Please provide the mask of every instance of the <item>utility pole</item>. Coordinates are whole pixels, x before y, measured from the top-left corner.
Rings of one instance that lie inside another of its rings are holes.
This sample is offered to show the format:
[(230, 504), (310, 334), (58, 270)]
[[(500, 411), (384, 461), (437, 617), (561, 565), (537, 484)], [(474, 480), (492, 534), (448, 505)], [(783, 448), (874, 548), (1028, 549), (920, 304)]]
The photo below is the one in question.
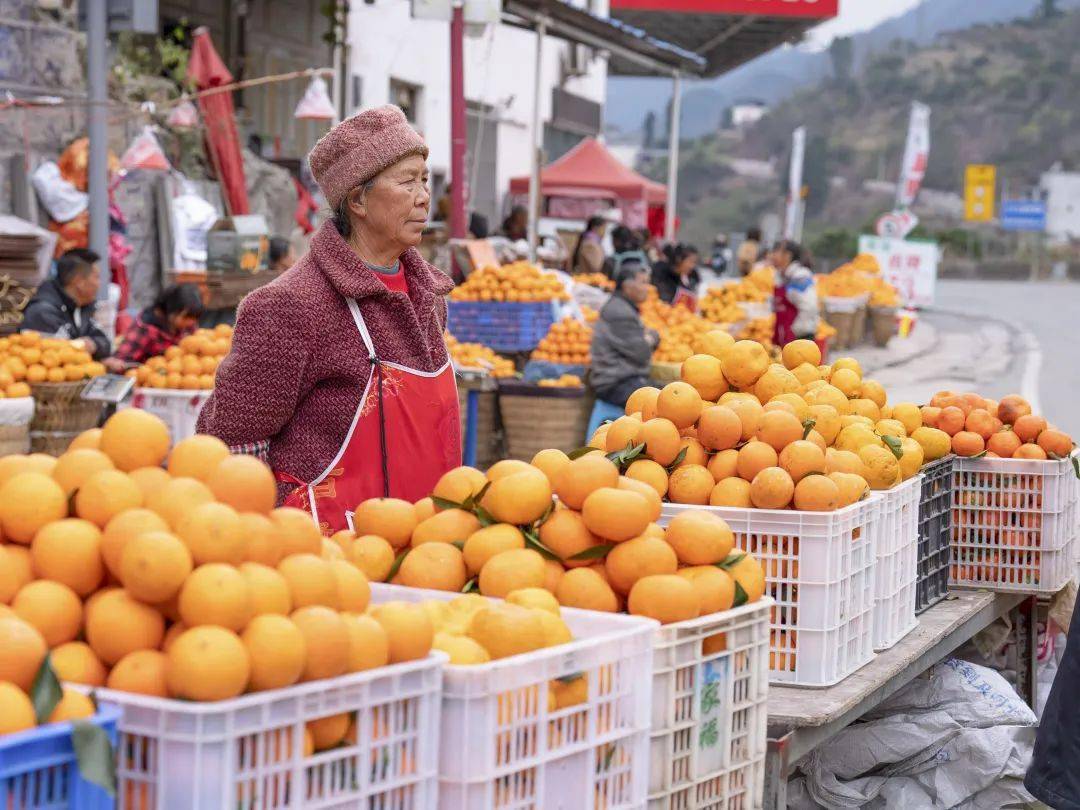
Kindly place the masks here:
[(464, 239), (467, 235), (467, 185), (466, 168), (467, 130), (466, 107), (464, 84), (464, 0), (454, 0), (450, 30), (450, 78), (451, 110), (451, 238)]
[(107, 301), (110, 281), (108, 244), (109, 238), (107, 144), (107, 0), (85, 0), (87, 4), (87, 17), (88, 127), (88, 179), (89, 247), (100, 256), (104, 282), (99, 286), (98, 299)]

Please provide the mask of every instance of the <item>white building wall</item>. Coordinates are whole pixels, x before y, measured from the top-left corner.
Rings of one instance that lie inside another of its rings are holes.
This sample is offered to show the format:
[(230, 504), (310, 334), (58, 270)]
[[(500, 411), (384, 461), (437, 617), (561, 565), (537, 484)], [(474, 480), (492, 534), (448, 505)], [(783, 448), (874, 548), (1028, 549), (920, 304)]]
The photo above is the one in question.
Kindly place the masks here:
[[(449, 23), (411, 18), (409, 0), (376, 0), (375, 4), (352, 2), (349, 29), (352, 73), (362, 81), (361, 109), (390, 102), (391, 79), (420, 87), (416, 124), (429, 144), (431, 170), (450, 176)], [(511, 178), (529, 173), (536, 37), (534, 33), (502, 24), (490, 27), (479, 36), (465, 36), (465, 93), (467, 101), (492, 108), (498, 118), (497, 191), (501, 201), (507, 194)], [(563, 56), (570, 46), (563, 40), (545, 38), (540, 94), (542, 123), (552, 120), (552, 90), (561, 85)], [(603, 105), (606, 97), (607, 60), (597, 57), (590, 61), (587, 75), (566, 79), (562, 89)], [(573, 4), (607, 16), (608, 0), (572, 0)], [(347, 87), (346, 102), (352, 103)], [(491, 222), (493, 231), (499, 222)]]

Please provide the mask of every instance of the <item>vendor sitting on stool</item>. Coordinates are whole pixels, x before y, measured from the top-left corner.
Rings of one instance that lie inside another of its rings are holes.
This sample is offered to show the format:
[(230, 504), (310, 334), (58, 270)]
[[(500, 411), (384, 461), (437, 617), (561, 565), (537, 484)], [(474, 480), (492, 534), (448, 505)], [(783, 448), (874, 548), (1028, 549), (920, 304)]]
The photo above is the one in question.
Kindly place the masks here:
[(84, 350), (91, 354), (96, 361), (110, 355), (111, 344), (109, 339), (93, 319), (101, 278), (98, 254), (84, 247), (66, 251), (56, 262), (56, 277), (48, 279), (38, 287), (25, 309), (21, 328), (82, 343)]
[(194, 331), (204, 310), (202, 297), (196, 284), (185, 283), (167, 287), (159, 293), (152, 306), (144, 309), (125, 332), (110, 363), (110, 370), (119, 370), (111, 367), (142, 364), (151, 357), (164, 354), (167, 349), (178, 344), (184, 336)]
[(590, 383), (598, 399), (622, 408), (635, 390), (652, 385), (650, 378), (651, 359), (660, 339), (657, 331), (646, 328), (640, 317), (639, 307), (648, 298), (650, 269), (641, 262), (631, 261), (622, 265), (616, 276), (616, 290), (602, 309), (595, 325), (591, 348), (592, 361)]

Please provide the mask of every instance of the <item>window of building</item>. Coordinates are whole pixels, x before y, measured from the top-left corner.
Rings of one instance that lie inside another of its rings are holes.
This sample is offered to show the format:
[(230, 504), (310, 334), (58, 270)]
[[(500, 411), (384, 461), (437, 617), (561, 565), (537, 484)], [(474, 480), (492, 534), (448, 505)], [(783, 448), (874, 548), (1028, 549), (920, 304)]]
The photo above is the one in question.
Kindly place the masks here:
[(409, 122), (415, 126), (419, 126), (419, 109), (421, 89), (417, 86), (391, 78), (390, 85), (390, 102), (401, 108)]

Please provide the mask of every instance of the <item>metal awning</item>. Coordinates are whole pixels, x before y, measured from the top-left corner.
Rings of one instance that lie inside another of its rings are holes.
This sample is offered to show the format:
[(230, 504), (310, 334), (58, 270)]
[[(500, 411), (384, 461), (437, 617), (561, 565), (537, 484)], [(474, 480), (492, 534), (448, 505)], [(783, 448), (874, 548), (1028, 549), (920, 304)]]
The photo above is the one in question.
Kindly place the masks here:
[(622, 20), (604, 18), (571, 6), (562, 0), (505, 0), (503, 18), (506, 23), (534, 30), (540, 20), (544, 20), (548, 34), (573, 42), (606, 51), (609, 55), (608, 70), (618, 75), (636, 75), (645, 76), (681, 74), (691, 76), (702, 76), (707, 66), (706, 59), (702, 56), (631, 25)]
[[(706, 59), (705, 76), (715, 76), (733, 69), (783, 44), (799, 42), (808, 30), (838, 15), (838, 0), (688, 0), (611, 0), (611, 17)], [(608, 68), (613, 75), (637, 75), (632, 71), (627, 74), (621, 73), (621, 64), (613, 64)]]

